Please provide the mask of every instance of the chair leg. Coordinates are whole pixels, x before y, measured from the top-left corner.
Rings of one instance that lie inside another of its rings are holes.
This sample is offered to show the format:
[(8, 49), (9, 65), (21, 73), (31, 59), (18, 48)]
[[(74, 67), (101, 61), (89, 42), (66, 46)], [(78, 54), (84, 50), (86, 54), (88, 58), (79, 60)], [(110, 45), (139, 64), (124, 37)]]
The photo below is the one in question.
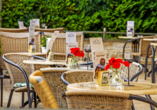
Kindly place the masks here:
[(22, 92), (22, 107), (24, 107), (24, 92)]
[(132, 103), (132, 110), (136, 110), (135, 109), (133, 102)]
[(34, 96), (34, 92), (32, 92), (31, 101), (31, 106), (32, 108), (32, 104)]
[(8, 109), (10, 106), (11, 101), (14, 89), (11, 89), (9, 98), (7, 106)]
[[(147, 98), (152, 100), (150, 96), (151, 95), (145, 95)], [(150, 105), (151, 110), (155, 110), (154, 106)]]
[(34, 91), (34, 108), (37, 108), (37, 104), (36, 97), (37, 99), (36, 94)]

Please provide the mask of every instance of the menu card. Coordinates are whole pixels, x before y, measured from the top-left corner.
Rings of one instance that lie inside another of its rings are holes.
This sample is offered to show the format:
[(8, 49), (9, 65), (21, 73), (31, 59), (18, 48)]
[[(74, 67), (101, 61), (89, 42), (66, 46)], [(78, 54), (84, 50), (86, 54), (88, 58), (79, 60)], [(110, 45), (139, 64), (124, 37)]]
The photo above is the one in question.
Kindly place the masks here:
[(66, 32), (66, 62), (68, 65), (69, 68), (70, 66), (70, 61), (73, 55), (70, 50), (71, 48), (78, 47), (78, 42), (76, 42), (76, 32)]
[(36, 21), (34, 20), (30, 20), (30, 26), (34, 26), (35, 28), (36, 24)]
[(35, 20), (35, 28), (40, 28), (40, 19), (33, 19), (34, 22)]
[(107, 50), (103, 50), (99, 51), (95, 51), (94, 54), (94, 58), (93, 62), (94, 60), (93, 67), (95, 71), (94, 70), (95, 75), (94, 73), (94, 79), (97, 79), (98, 75), (98, 72), (104, 70), (106, 61), (107, 54)]
[(127, 21), (127, 37), (133, 37), (134, 35), (134, 21)]
[(103, 45), (102, 38), (100, 37), (96, 37), (98, 38), (90, 38), (91, 52), (93, 53), (95, 51), (99, 51), (104, 50)]
[(69, 42), (76, 42), (76, 32), (66, 32), (66, 43)]
[(20, 29), (25, 28), (23, 21), (18, 21), (18, 24)]
[(35, 32), (34, 34), (35, 30), (34, 26), (30, 26), (29, 29), (29, 33), (28, 44), (29, 42), (28, 46), (29, 50), (28, 49), (29, 53), (35, 52), (35, 50), (36, 46), (34, 46), (35, 38)]

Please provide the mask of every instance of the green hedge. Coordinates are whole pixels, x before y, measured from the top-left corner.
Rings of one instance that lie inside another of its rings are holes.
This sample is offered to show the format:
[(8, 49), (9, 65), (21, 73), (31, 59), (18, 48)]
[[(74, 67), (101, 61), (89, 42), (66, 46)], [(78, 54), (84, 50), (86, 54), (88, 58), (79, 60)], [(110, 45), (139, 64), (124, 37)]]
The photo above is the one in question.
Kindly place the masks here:
[[(92, 31), (102, 31), (104, 27), (107, 27), (107, 31), (118, 32), (126, 32), (126, 26), (127, 20), (134, 20), (135, 22), (135, 32), (157, 32), (157, 25), (156, 27), (157, 19), (157, 4), (156, 0), (141, 0), (137, 1), (133, 0), (3, 0), (2, 7), (2, 14), (1, 12), (2, 20), (2, 27), (7, 28), (18, 28), (18, 21), (24, 21), (25, 25), (29, 27), (29, 23), (30, 19), (36, 18), (40, 18), (40, 22), (42, 23), (46, 23), (49, 29), (50, 28), (65, 27), (66, 30), (72, 30), (77, 31), (75, 30)], [(94, 35), (97, 36), (99, 35)]]

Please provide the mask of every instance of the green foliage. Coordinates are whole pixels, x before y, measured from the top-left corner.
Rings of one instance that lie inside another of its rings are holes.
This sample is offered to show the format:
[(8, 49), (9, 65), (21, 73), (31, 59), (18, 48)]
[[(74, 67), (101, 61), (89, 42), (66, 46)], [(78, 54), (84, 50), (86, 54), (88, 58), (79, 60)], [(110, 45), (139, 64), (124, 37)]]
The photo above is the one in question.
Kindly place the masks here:
[[(40, 23), (47, 23), (45, 24), (49, 27), (47, 28), (53, 28), (64, 27), (66, 31), (67, 30), (78, 31), (84, 30), (82, 31), (102, 31), (105, 26), (107, 29), (107, 31), (118, 32), (126, 32), (126, 28), (127, 20), (131, 20), (135, 21), (135, 32), (155, 32), (157, 31), (157, 27), (156, 25), (157, 21), (156, 16), (157, 18), (157, 8), (156, 10), (157, 5), (156, 0), (136, 0), (138, 1), (132, 0), (3, 0), (3, 4), (1, 16), (2, 16), (2, 27), (7, 28), (18, 28), (18, 22), (16, 21), (24, 21), (25, 25), (29, 26), (30, 19), (36, 18), (40, 18)], [(87, 34), (86, 37), (97, 36), (101, 36), (98, 34)], [(107, 35), (108, 38), (114, 37), (116, 36)]]
[(46, 48), (46, 38), (51, 38), (49, 35), (47, 36), (43, 36), (43, 38), (41, 40), (41, 46)]

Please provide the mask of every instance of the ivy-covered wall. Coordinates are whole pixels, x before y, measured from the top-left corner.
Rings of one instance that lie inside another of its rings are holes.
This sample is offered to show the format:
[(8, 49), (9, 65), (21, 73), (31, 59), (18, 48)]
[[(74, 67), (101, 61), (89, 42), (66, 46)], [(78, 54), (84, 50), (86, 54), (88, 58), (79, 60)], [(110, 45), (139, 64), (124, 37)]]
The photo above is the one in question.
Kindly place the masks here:
[(42, 23), (46, 23), (48, 27), (48, 28), (52, 28), (63, 27), (67, 30), (72, 30), (95, 31), (102, 31), (105, 26), (107, 29), (107, 31), (118, 32), (126, 32), (126, 26), (127, 20), (134, 20), (135, 22), (135, 32), (157, 32), (157, 4), (156, 0), (136, 0), (138, 1), (132, 0), (2, 0), (2, 14), (1, 12), (2, 20), (2, 27), (7, 28), (18, 28), (18, 24), (17, 21), (24, 21), (25, 25), (29, 27), (29, 23), (30, 19), (36, 18), (40, 18), (40, 22)]

